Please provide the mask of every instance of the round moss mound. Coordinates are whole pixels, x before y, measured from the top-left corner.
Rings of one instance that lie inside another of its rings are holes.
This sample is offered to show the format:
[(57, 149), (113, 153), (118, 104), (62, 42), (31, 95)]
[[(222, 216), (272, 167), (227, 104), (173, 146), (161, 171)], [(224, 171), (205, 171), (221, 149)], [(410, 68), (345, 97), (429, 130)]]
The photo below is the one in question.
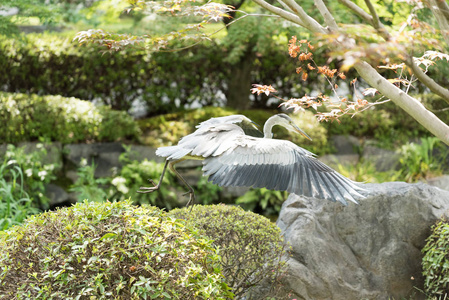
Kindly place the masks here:
[(209, 240), (201, 237), (177, 220), (166, 215), (163, 211), (151, 206), (133, 207), (130, 201), (111, 203), (80, 203), (72, 207), (45, 213), (31, 217), (23, 226), (16, 226), (5, 232), (0, 232), (0, 299), (227, 299), (233, 297), (221, 273), (220, 258)]
[(434, 297), (444, 299), (449, 293), (449, 224), (448, 220), (441, 220), (432, 227), (432, 233), (427, 239), (427, 243), (422, 251), (424, 255), (422, 262), (423, 271), (424, 279), (425, 277), (424, 288), (426, 294), (429, 298)]
[(245, 211), (240, 207), (224, 205), (196, 205), (191, 208), (172, 209), (168, 214), (180, 219), (185, 219), (188, 224), (197, 228), (199, 233), (213, 240), (213, 244), (220, 250), (222, 269), (227, 283), (237, 298), (242, 299), (286, 299), (279, 295), (286, 292), (282, 287), (281, 279), (285, 273), (285, 265), (281, 258), (287, 253), (280, 230), (276, 225), (266, 218), (251, 212)]

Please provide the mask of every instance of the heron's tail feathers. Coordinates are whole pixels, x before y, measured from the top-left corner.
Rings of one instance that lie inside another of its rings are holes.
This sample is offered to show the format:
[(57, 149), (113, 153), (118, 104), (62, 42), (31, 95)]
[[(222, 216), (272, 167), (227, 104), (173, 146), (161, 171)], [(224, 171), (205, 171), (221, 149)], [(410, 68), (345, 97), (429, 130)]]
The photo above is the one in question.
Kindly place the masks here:
[(156, 150), (156, 155), (163, 157), (165, 157), (170, 160), (177, 160), (182, 158), (190, 153), (192, 151), (189, 149), (185, 149), (181, 147), (177, 146), (168, 146), (166, 147), (161, 147)]

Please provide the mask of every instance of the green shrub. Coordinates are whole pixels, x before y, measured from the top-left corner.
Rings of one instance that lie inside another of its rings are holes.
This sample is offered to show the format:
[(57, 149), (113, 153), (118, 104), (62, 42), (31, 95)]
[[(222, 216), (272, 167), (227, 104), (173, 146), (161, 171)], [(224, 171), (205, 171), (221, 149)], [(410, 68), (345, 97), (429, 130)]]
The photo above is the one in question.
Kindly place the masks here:
[[(279, 280), (284, 271), (284, 264), (280, 259), (286, 252), (280, 230), (277, 226), (264, 217), (234, 206), (220, 205), (214, 205), (202, 206), (196, 205), (191, 208), (174, 209), (167, 214), (178, 218), (185, 219), (187, 223), (197, 228), (200, 233), (212, 239), (214, 245), (220, 249), (221, 263), (226, 281), (236, 296), (241, 299), (255, 299), (253, 295), (257, 293), (257, 299), (264, 299), (274, 296), (279, 290)], [(264, 288), (257, 285), (263, 283)]]
[(126, 138), (136, 139), (139, 134), (139, 129), (131, 117), (124, 112), (112, 111), (107, 107), (96, 107), (90, 102), (72, 98), (66, 98), (59, 96), (45, 96), (4, 93), (0, 92), (0, 118), (5, 126), (0, 126), (0, 140), (9, 143), (15, 143), (23, 141), (33, 141), (41, 139), (52, 141), (59, 141), (63, 143), (70, 143), (90, 141), (114, 141)]
[(432, 234), (426, 239), (427, 243), (422, 250), (424, 256), (422, 261), (423, 273), (425, 280), (424, 285), (424, 289), (428, 297), (444, 297), (439, 299), (445, 299), (449, 293), (449, 224), (447, 220), (441, 220), (432, 227)]
[(0, 245), (2, 250), (0, 254), (0, 298), (29, 299), (222, 299), (232, 298), (229, 288), (224, 282), (217, 252), (212, 246), (210, 240), (202, 238), (176, 220), (167, 216), (157, 208), (147, 206), (137, 207), (132, 206), (130, 201), (111, 203), (79, 203), (75, 206), (33, 216), (22, 226), (13, 227), (8, 231), (0, 233)]
[[(219, 47), (208, 47), (204, 44), (182, 51), (183, 55), (173, 55), (173, 53), (150, 53), (144, 50), (132, 49), (115, 53), (104, 54), (102, 48), (92, 45), (81, 47), (69, 38), (47, 33), (43, 34), (30, 34), (12, 38), (0, 37), (0, 79), (6, 91), (15, 92), (59, 95), (89, 100), (97, 99), (117, 110), (129, 110), (133, 101), (139, 99), (147, 106), (150, 114), (163, 113), (181, 108), (194, 102), (198, 102), (202, 105), (210, 105), (217, 102), (216, 94), (223, 88), (223, 72), (226, 70)], [(212, 82), (207, 87), (203, 86), (203, 82)], [(176, 98), (180, 103), (174, 103)]]
[[(220, 105), (224, 102), (218, 95), (229, 94), (230, 84), (238, 67), (248, 59), (251, 66), (251, 83), (275, 83), (279, 96), (285, 98), (298, 96), (298, 91), (308, 93), (316, 87), (316, 83), (299, 83), (294, 64), (289, 56), (286, 46), (286, 37), (274, 40), (265, 33), (260, 33), (260, 25), (254, 24), (256, 31), (250, 33), (265, 37), (264, 42), (258, 43), (257, 55), (246, 56), (247, 50), (251, 51), (255, 50), (241, 34), (233, 33), (238, 41), (229, 40), (226, 45), (219, 41), (207, 41), (176, 53), (150, 53), (144, 50), (134, 49), (104, 54), (101, 48), (93, 45), (80, 46), (70, 38), (47, 33), (22, 35), (11, 38), (0, 36), (0, 81), (4, 91), (57, 95), (88, 100), (98, 100), (118, 110), (128, 110), (136, 99), (144, 103), (150, 116), (191, 107)], [(268, 99), (265, 95), (252, 95), (254, 107), (266, 107)], [(175, 41), (174, 48), (190, 45), (190, 41)], [(238, 87), (247, 92), (247, 100), (250, 95), (249, 87)], [(154, 29), (154, 21), (149, 30)]]

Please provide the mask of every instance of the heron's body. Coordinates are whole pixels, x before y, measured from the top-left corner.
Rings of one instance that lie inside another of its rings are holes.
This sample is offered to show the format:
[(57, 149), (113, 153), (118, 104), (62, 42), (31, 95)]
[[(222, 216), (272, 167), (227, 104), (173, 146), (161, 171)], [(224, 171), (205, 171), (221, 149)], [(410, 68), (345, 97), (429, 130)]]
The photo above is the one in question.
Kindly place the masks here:
[[(299, 129), (287, 115), (279, 114), (268, 119), (264, 126), (264, 137), (260, 138), (246, 135), (243, 129), (235, 124), (237, 119), (244, 117), (246, 123), (247, 118), (243, 116), (239, 117), (217, 120), (207, 123), (203, 122), (195, 132), (182, 138), (176, 146), (162, 147), (157, 150), (155, 154), (167, 158), (168, 163), (174, 163), (186, 159), (203, 159), (203, 174), (209, 176), (209, 180), (221, 186), (232, 186), (263, 187), (274, 190), (288, 191), (295, 194), (341, 202), (346, 205), (346, 200), (357, 203), (356, 199), (364, 197), (357, 191), (362, 191), (360, 184), (352, 181), (343, 176), (315, 158), (314, 154), (286, 140), (272, 139), (272, 129), (274, 125), (282, 125), (290, 130), (298, 132), (309, 138), (303, 131)], [(189, 187), (192, 196), (193, 190)]]

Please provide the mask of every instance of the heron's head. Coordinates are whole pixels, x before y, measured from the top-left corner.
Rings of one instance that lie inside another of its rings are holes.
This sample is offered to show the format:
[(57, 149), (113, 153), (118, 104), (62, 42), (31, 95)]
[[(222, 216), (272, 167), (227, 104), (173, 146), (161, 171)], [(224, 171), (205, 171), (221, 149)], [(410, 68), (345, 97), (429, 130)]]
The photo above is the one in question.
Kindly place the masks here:
[(301, 134), (301, 135), (310, 140), (312, 140), (304, 131), (300, 129), (288, 115), (282, 113), (280, 114), (275, 115), (276, 119), (276, 124), (284, 126), (287, 130)]

